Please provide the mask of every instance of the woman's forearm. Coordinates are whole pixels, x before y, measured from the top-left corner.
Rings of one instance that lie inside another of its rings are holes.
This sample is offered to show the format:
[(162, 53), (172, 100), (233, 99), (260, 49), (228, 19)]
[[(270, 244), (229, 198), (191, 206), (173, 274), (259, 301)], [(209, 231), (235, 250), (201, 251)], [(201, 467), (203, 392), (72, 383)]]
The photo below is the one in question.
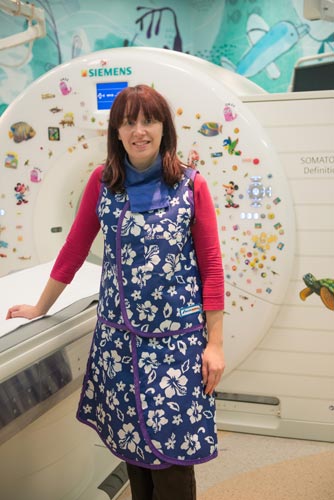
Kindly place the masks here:
[(210, 310), (206, 312), (205, 310), (208, 335), (208, 343), (216, 345), (222, 347), (223, 341), (223, 310)]
[(202, 369), (203, 383), (205, 387), (205, 394), (213, 394), (213, 392), (219, 383), (225, 368), (223, 345), (223, 310), (210, 310), (206, 312), (206, 317), (208, 336), (208, 342), (202, 356)]
[(66, 284), (56, 280), (52, 278), (49, 278), (47, 283), (36, 305), (37, 310), (40, 312), (40, 315), (45, 315), (56, 301), (66, 287)]

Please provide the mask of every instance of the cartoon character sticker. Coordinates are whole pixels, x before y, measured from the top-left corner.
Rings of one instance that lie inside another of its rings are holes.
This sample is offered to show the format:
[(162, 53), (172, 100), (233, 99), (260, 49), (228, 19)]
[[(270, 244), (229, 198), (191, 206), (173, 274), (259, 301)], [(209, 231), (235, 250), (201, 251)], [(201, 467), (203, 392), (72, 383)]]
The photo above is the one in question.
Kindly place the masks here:
[(234, 202), (234, 194), (239, 188), (239, 186), (232, 181), (230, 181), (229, 184), (222, 184), (225, 189), (225, 200), (226, 202), (225, 207), (228, 208), (237, 208), (240, 206)]
[(223, 111), (225, 121), (229, 122), (235, 120), (237, 117), (237, 115), (233, 109), (233, 105), (231, 104), (226, 104)]
[(29, 191), (29, 187), (26, 185), (22, 183), (18, 182), (14, 188), (15, 193), (15, 197), (17, 201), (16, 204), (19, 205), (28, 203), (28, 200), (25, 199), (26, 196), (28, 191)]
[(75, 125), (74, 122), (74, 115), (72, 112), (68, 112), (64, 114), (63, 119), (59, 122), (62, 127), (69, 126), (71, 127)]
[(41, 182), (42, 178), (42, 173), (40, 169), (38, 168), (33, 168), (30, 172), (30, 181), (36, 183), (37, 183)]
[(11, 168), (16, 169), (18, 165), (18, 155), (14, 152), (7, 152), (6, 155), (4, 163), (4, 166), (7, 168)]
[(60, 81), (59, 86), (60, 90), (62, 94), (63, 95), (65, 96), (70, 94), (72, 92), (72, 88), (68, 85), (68, 80), (65, 78), (64, 78)]
[(200, 157), (199, 154), (196, 149), (191, 149), (188, 155), (188, 164), (192, 166), (193, 168), (197, 168)]
[(60, 131), (59, 127), (48, 127), (48, 139), (51, 141), (60, 141)]
[(230, 136), (224, 140), (223, 143), (224, 148), (227, 150), (228, 154), (233, 155), (239, 156), (241, 155), (241, 151), (240, 150), (236, 150), (237, 144), (238, 146), (239, 139), (237, 138), (233, 140), (232, 140)]

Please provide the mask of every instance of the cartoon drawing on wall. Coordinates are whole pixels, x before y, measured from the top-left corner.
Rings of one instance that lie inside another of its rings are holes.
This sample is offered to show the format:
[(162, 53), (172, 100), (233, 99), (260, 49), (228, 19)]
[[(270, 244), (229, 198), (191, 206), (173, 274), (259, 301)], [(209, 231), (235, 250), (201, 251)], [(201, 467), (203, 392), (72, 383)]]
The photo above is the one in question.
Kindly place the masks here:
[(147, 11), (136, 20), (136, 24), (140, 24), (139, 25), (140, 32), (144, 30), (144, 21), (147, 17), (149, 19), (149, 23), (146, 32), (146, 36), (149, 40), (152, 35), (152, 29), (154, 29), (154, 34), (158, 35), (160, 31), (161, 21), (164, 13), (169, 11), (172, 15), (174, 28), (175, 30), (175, 35), (173, 41), (173, 46), (171, 47), (164, 45), (163, 49), (164, 48), (182, 52), (182, 40), (181, 35), (179, 30), (177, 16), (175, 10), (169, 7), (156, 8), (152, 9), (148, 7), (138, 6), (137, 11), (143, 10)]
[(334, 51), (334, 32), (330, 34), (330, 35), (323, 39), (318, 39), (310, 35), (311, 38), (315, 41), (320, 43), (318, 54), (322, 54), (328, 51)]
[(308, 273), (303, 276), (303, 280), (306, 286), (305, 288), (300, 291), (300, 296), (301, 300), (305, 301), (308, 297), (314, 293), (319, 295), (324, 305), (329, 309), (334, 311), (334, 279), (326, 278), (320, 279), (316, 279), (314, 275), (310, 273)]
[(279, 57), (291, 49), (304, 36), (309, 32), (309, 27), (306, 23), (296, 27), (291, 21), (280, 21), (270, 28), (261, 16), (252, 13), (247, 20), (247, 36), (251, 47), (244, 55), (235, 66), (225, 57), (221, 57), (221, 65), (226, 68), (234, 71), (243, 76), (250, 78), (265, 70), (271, 79), (278, 79), (281, 73), (275, 62)]
[[(150, 1), (138, 4), (136, 0), (107, 2), (97, 0), (93, 4), (87, 0), (60, 0), (56, 3), (49, 0), (36, 0), (35, 5), (45, 10), (47, 37), (36, 41), (31, 49), (26, 45), (0, 51), (0, 116), (11, 102), (32, 82), (51, 69), (76, 57), (103, 49), (130, 46), (149, 46), (170, 49), (191, 54), (227, 68), (251, 79), (262, 88), (270, 92), (284, 92), (288, 90), (296, 60), (300, 57), (334, 51), (334, 36), (332, 23), (320, 21), (310, 22), (303, 18), (302, 0), (283, 0), (276, 4), (262, 0), (234, 0), (201, 2), (200, 14), (197, 3), (185, 0), (155, 1), (153, 9)], [(1, 36), (11, 35), (23, 27), (23, 19), (3, 14), (0, 8)], [(70, 92), (70, 82), (63, 82), (61, 91)], [(226, 109), (225, 121), (234, 119), (230, 109)], [(190, 21), (199, 21), (197, 25)]]
[[(45, 61), (45, 71), (47, 71), (58, 65), (63, 63), (66, 59), (63, 54), (65, 46), (63, 39), (59, 31), (57, 21), (61, 21), (60, 25), (64, 24), (64, 18), (58, 19), (56, 14), (52, 8), (52, 2), (49, 0), (38, 0), (34, 2), (44, 9), (49, 43), (46, 48), (45, 43), (37, 45), (37, 49), (34, 54), (36, 58)], [(87, 45), (87, 39), (84, 30), (79, 28), (71, 35), (70, 46), (72, 59), (82, 54), (83, 46)], [(76, 0), (69, 0), (66, 2), (60, 2), (61, 6), (64, 7), (66, 19), (70, 14), (77, 13), (80, 9), (80, 3)], [(37, 50), (39, 46), (41, 50)]]

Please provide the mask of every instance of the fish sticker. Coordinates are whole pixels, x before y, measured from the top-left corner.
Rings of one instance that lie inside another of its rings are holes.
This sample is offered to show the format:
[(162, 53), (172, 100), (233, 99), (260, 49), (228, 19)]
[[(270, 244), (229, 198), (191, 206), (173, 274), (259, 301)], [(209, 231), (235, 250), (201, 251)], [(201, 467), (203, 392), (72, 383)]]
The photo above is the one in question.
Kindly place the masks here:
[(50, 112), (54, 114), (58, 113), (62, 111), (63, 111), (63, 109), (56, 106), (57, 107), (54, 107), (50, 108)]
[(20, 121), (15, 123), (10, 127), (9, 136), (10, 138), (14, 140), (15, 143), (19, 143), (23, 141), (26, 141), (34, 137), (36, 134), (35, 130), (31, 127), (28, 123)]
[(222, 132), (222, 124), (215, 122), (204, 122), (198, 132), (200, 133), (204, 136), (211, 137), (215, 136)]

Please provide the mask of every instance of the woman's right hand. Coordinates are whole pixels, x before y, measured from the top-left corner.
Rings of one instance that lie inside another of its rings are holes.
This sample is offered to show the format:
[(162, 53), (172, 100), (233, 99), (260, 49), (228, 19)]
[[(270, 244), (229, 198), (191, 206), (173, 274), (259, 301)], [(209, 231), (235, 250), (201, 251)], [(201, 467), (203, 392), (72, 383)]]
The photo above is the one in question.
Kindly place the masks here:
[(30, 320), (44, 315), (48, 312), (51, 307), (63, 291), (67, 285), (50, 277), (38, 301), (34, 306), (25, 304), (15, 305), (9, 308), (5, 319), (9, 319), (22, 317)]
[(15, 305), (9, 308), (6, 317), (6, 319), (18, 318), (20, 317), (25, 318), (30, 320), (42, 315), (42, 313), (38, 310), (37, 306), (34, 306), (23, 304), (19, 305)]

